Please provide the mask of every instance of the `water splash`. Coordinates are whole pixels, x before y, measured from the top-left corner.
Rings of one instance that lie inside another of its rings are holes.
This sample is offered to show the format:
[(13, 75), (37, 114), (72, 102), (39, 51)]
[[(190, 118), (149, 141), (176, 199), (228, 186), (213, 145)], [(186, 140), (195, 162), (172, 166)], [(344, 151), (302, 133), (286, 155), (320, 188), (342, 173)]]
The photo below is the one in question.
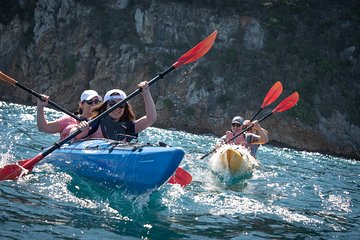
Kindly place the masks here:
[(180, 80), (180, 84), (183, 84), (187, 77), (190, 76), (191, 73), (198, 67), (199, 63), (197, 60), (196, 62), (189, 67), (188, 68), (187, 70), (182, 71), (181, 76), (184, 77)]
[[(251, 177), (252, 173), (255, 168), (259, 167), (259, 162), (254, 158), (250, 155), (249, 151), (245, 147), (237, 145), (223, 145), (210, 157), (210, 164), (213, 171), (221, 175), (225, 181), (230, 181), (233, 179), (238, 179)], [(224, 163), (221, 159), (223, 152), (229, 149), (233, 149), (240, 152), (243, 156), (241, 166), (236, 172), (231, 171)]]
[[(14, 157), (11, 153), (12, 149), (11, 147), (6, 149), (7, 152), (3, 153), (0, 153), (0, 159), (1, 159), (0, 163), (0, 167), (2, 167), (9, 164), (9, 163), (13, 162)], [(2, 148), (1, 149), (2, 151)]]

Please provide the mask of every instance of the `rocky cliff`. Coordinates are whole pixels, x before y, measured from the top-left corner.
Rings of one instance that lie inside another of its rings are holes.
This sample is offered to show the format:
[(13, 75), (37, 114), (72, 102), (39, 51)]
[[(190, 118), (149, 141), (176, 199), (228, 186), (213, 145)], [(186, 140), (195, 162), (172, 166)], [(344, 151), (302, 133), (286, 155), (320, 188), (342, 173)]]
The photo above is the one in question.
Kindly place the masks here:
[[(208, 54), (196, 63), (182, 67), (154, 85), (151, 90), (157, 107), (159, 117), (156, 126), (198, 133), (213, 133), (221, 136), (229, 126), (232, 117), (239, 114), (249, 119), (259, 107), (268, 89), (279, 79), (284, 85), (283, 99), (296, 89), (302, 95), (299, 104), (290, 111), (274, 115), (262, 124), (269, 131), (271, 143), (312, 151), (317, 151), (360, 159), (360, 111), (357, 107), (360, 102), (359, 60), (360, 26), (359, 1), (323, 1), (297, 0), (277, 1), (273, 0), (261, 1), (254, 0), (238, 1), (187, 0), (182, 1), (76, 0), (0, 0), (0, 70), (10, 75), (26, 86), (51, 96), (52, 100), (70, 110), (76, 109), (79, 96), (84, 89), (95, 89), (102, 94), (112, 88), (120, 88), (129, 93), (135, 90), (138, 82), (151, 79), (175, 62), (180, 56), (216, 29), (220, 32), (214, 46)], [(0, 82), (0, 100), (35, 105), (35, 99), (22, 90)], [(144, 112), (141, 96), (132, 100), (139, 116)]]

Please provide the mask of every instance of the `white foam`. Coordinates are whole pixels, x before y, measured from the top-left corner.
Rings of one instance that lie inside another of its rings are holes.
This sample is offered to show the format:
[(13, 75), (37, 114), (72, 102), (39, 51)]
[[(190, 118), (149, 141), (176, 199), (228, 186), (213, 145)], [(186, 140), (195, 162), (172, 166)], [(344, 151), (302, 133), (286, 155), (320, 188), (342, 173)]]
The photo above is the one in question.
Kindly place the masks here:
[[(219, 173), (226, 179), (229, 179), (233, 177), (237, 177), (246, 175), (250, 173), (259, 166), (259, 161), (252, 157), (249, 152), (248, 149), (243, 146), (239, 145), (222, 145), (211, 157), (209, 161), (211, 167), (214, 172)], [(244, 157), (243, 164), (241, 169), (235, 173), (231, 173), (228, 168), (225, 167), (222, 163), (220, 159), (220, 156), (222, 152), (230, 148), (234, 149), (240, 152)]]

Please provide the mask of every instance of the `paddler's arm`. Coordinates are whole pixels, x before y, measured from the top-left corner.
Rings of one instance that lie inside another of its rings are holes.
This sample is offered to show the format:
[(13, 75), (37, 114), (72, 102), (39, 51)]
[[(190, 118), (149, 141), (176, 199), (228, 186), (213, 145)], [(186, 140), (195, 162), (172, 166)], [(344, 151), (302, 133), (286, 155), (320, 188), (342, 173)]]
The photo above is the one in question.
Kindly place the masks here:
[(269, 141), (267, 133), (267, 131), (261, 127), (257, 120), (256, 120), (252, 122), (253, 124), (253, 129), (257, 130), (256, 131), (256, 135), (258, 136), (252, 144), (265, 144)]
[(71, 128), (70, 133), (71, 134), (79, 129), (81, 130), (81, 133), (74, 137), (74, 140), (78, 140), (87, 137), (90, 129), (89, 124), (87, 121), (83, 121), (76, 125), (67, 126)]
[(145, 107), (146, 115), (135, 121), (135, 133), (138, 133), (144, 130), (148, 127), (149, 127), (156, 121), (157, 117), (156, 108), (152, 97), (150, 91), (147, 80), (139, 83), (138, 87), (142, 88), (142, 95), (145, 103)]
[(37, 100), (37, 126), (39, 131), (52, 134), (61, 132), (61, 127), (59, 123), (55, 121), (49, 122), (45, 119), (44, 107), (48, 105), (49, 97), (50, 96), (42, 95), (45, 101), (44, 101), (40, 99)]

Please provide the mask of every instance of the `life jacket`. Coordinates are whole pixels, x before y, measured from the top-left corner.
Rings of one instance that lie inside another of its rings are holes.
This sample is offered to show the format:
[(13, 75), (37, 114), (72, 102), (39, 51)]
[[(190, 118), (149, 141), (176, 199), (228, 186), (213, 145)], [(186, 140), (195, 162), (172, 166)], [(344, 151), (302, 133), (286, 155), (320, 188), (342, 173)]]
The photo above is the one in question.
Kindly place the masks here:
[(132, 139), (137, 138), (138, 134), (135, 133), (135, 123), (131, 121), (117, 122), (114, 121), (111, 117), (107, 116), (101, 121), (100, 125), (104, 138), (106, 138), (118, 141), (124, 141), (130, 142)]
[(252, 143), (256, 138), (252, 135), (246, 135), (246, 137), (245, 138), (248, 143), (250, 147), (249, 150), (250, 150), (250, 154), (254, 157), (256, 156), (257, 149), (258, 149), (260, 145), (258, 144), (252, 144)]
[(248, 143), (245, 138), (244, 134), (242, 134), (234, 139), (230, 141), (230, 139), (231, 139), (238, 133), (230, 132), (232, 131), (227, 131), (226, 134), (226, 143), (230, 144), (241, 145), (247, 147), (248, 147)]

